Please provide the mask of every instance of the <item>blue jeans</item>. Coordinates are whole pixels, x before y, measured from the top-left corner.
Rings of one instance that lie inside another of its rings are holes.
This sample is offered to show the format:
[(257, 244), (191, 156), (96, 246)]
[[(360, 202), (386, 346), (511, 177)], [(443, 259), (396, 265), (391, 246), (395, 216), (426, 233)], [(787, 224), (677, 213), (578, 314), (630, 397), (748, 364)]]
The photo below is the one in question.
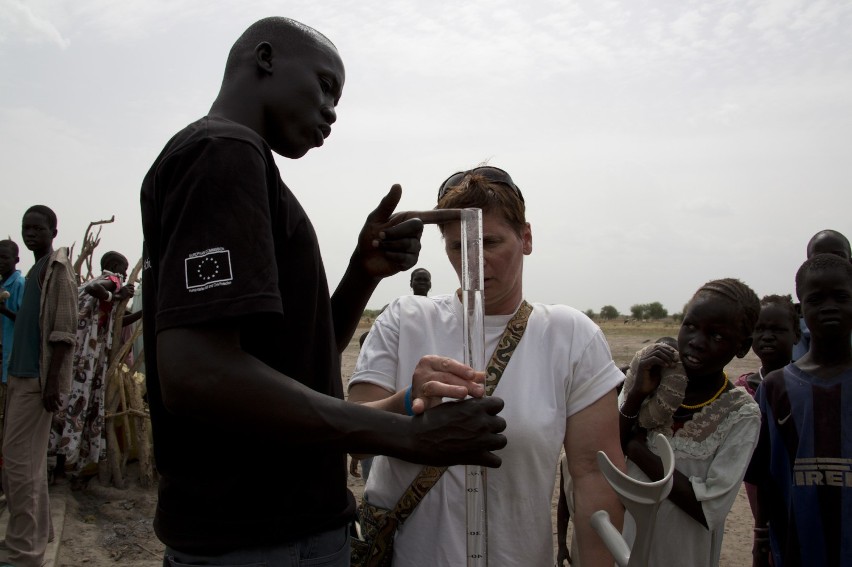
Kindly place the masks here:
[(238, 550), (216, 556), (205, 556), (188, 554), (166, 547), (163, 567), (205, 566), (234, 567), (350, 567), (349, 527), (342, 527), (310, 536), (297, 541), (279, 545), (274, 545)]

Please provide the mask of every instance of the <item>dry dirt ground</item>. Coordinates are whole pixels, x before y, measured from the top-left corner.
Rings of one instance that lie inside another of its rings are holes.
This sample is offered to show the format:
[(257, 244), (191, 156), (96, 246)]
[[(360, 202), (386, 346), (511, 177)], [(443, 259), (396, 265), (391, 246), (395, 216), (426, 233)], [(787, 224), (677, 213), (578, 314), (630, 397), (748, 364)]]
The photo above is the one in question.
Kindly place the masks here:
[[(163, 547), (153, 533), (151, 525), (156, 499), (156, 489), (143, 489), (132, 479), (129, 488), (122, 490), (101, 486), (94, 477), (84, 489), (72, 492), (67, 485), (52, 487), (52, 493), (66, 500), (66, 516), (57, 565), (67, 567), (102, 567), (118, 565), (125, 567), (153, 567), (161, 565)], [(618, 322), (602, 324), (616, 362), (619, 366), (626, 365), (636, 350), (662, 336), (677, 336), (677, 325), (646, 324)], [(751, 516), (745, 493), (741, 490), (727, 521), (721, 563), (722, 567), (739, 567), (751, 564)], [(744, 360), (735, 359), (727, 369), (730, 378), (734, 379), (742, 373), (756, 369), (760, 361), (750, 352)], [(364, 329), (360, 329), (344, 354), (343, 365), (344, 377), (348, 378), (353, 370), (358, 350), (357, 338)], [(358, 498), (363, 493), (363, 480), (349, 477), (349, 486)], [(127, 476), (133, 479), (137, 478), (131, 465)], [(553, 510), (555, 530), (555, 501)]]

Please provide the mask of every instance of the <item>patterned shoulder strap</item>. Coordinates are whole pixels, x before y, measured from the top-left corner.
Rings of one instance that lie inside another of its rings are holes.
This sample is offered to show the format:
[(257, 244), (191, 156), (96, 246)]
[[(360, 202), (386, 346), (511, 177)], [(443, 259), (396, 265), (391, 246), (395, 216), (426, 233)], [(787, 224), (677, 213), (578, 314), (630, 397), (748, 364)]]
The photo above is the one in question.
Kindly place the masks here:
[[(525, 330), (533, 307), (524, 299), (520, 306), (508, 324), (501, 337), (486, 369), (486, 395), (492, 395), (506, 367), (513, 352), (519, 343)], [(393, 514), (401, 525), (408, 518), (425, 495), (438, 481), (448, 467), (442, 467), (425, 466), (406, 490), (394, 508)]]
[(493, 353), (486, 371), (486, 395), (492, 395), (498, 384), (513, 352), (519, 343), (526, 328), (529, 317), (532, 311), (532, 306), (524, 299), (517, 311), (507, 325)]

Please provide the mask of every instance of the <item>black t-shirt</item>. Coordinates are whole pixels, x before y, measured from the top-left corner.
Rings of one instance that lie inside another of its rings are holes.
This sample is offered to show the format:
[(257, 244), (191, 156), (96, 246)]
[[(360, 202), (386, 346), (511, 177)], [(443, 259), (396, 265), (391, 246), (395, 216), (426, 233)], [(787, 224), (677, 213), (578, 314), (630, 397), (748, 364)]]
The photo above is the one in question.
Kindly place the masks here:
[(155, 530), (165, 544), (183, 551), (207, 554), (245, 547), (285, 542), (345, 524), (353, 516), (354, 500), (346, 487), (346, 454), (310, 446), (288, 446), (229, 427), (219, 427), (170, 413), (163, 407), (157, 370), (156, 333), (169, 328), (222, 321), (239, 326), (242, 348), (271, 367), (321, 393), (343, 399), (340, 363), (335, 341), (328, 287), (315, 233), (304, 210), (281, 180), (269, 146), (253, 130), (223, 119), (206, 117), (190, 125), (173, 137), (144, 178), (141, 195), (144, 248), (144, 335), (148, 391), (157, 467), (161, 476)]

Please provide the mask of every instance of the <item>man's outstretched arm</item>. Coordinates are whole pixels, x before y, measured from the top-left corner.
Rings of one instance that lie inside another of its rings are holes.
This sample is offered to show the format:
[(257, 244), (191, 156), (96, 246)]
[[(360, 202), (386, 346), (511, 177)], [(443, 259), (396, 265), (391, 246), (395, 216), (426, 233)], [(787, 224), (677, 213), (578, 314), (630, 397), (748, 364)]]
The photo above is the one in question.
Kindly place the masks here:
[(505, 421), (496, 415), (503, 407), (502, 399), (491, 398), (441, 405), (415, 417), (377, 410), (321, 394), (276, 371), (241, 349), (237, 326), (223, 324), (173, 328), (161, 331), (157, 336), (158, 364), (163, 401), (170, 412), (202, 421), (240, 430), (249, 435), (265, 437), (272, 443), (295, 445), (321, 443), (344, 452), (389, 455), (412, 462), (433, 465), (474, 464), (495, 467), (500, 465), (500, 458), (491, 452), (505, 447)]
[(380, 281), (384, 278), (409, 269), (416, 265), (421, 247), (420, 242), (424, 223), (437, 223), (460, 219), (459, 210), (449, 210), (393, 213), (403, 193), (400, 185), (393, 185), (376, 209), (370, 213), (359, 235), (357, 245), (346, 271), (331, 299), (336, 341), (339, 353), (347, 347), (353, 336), (368, 301)]

